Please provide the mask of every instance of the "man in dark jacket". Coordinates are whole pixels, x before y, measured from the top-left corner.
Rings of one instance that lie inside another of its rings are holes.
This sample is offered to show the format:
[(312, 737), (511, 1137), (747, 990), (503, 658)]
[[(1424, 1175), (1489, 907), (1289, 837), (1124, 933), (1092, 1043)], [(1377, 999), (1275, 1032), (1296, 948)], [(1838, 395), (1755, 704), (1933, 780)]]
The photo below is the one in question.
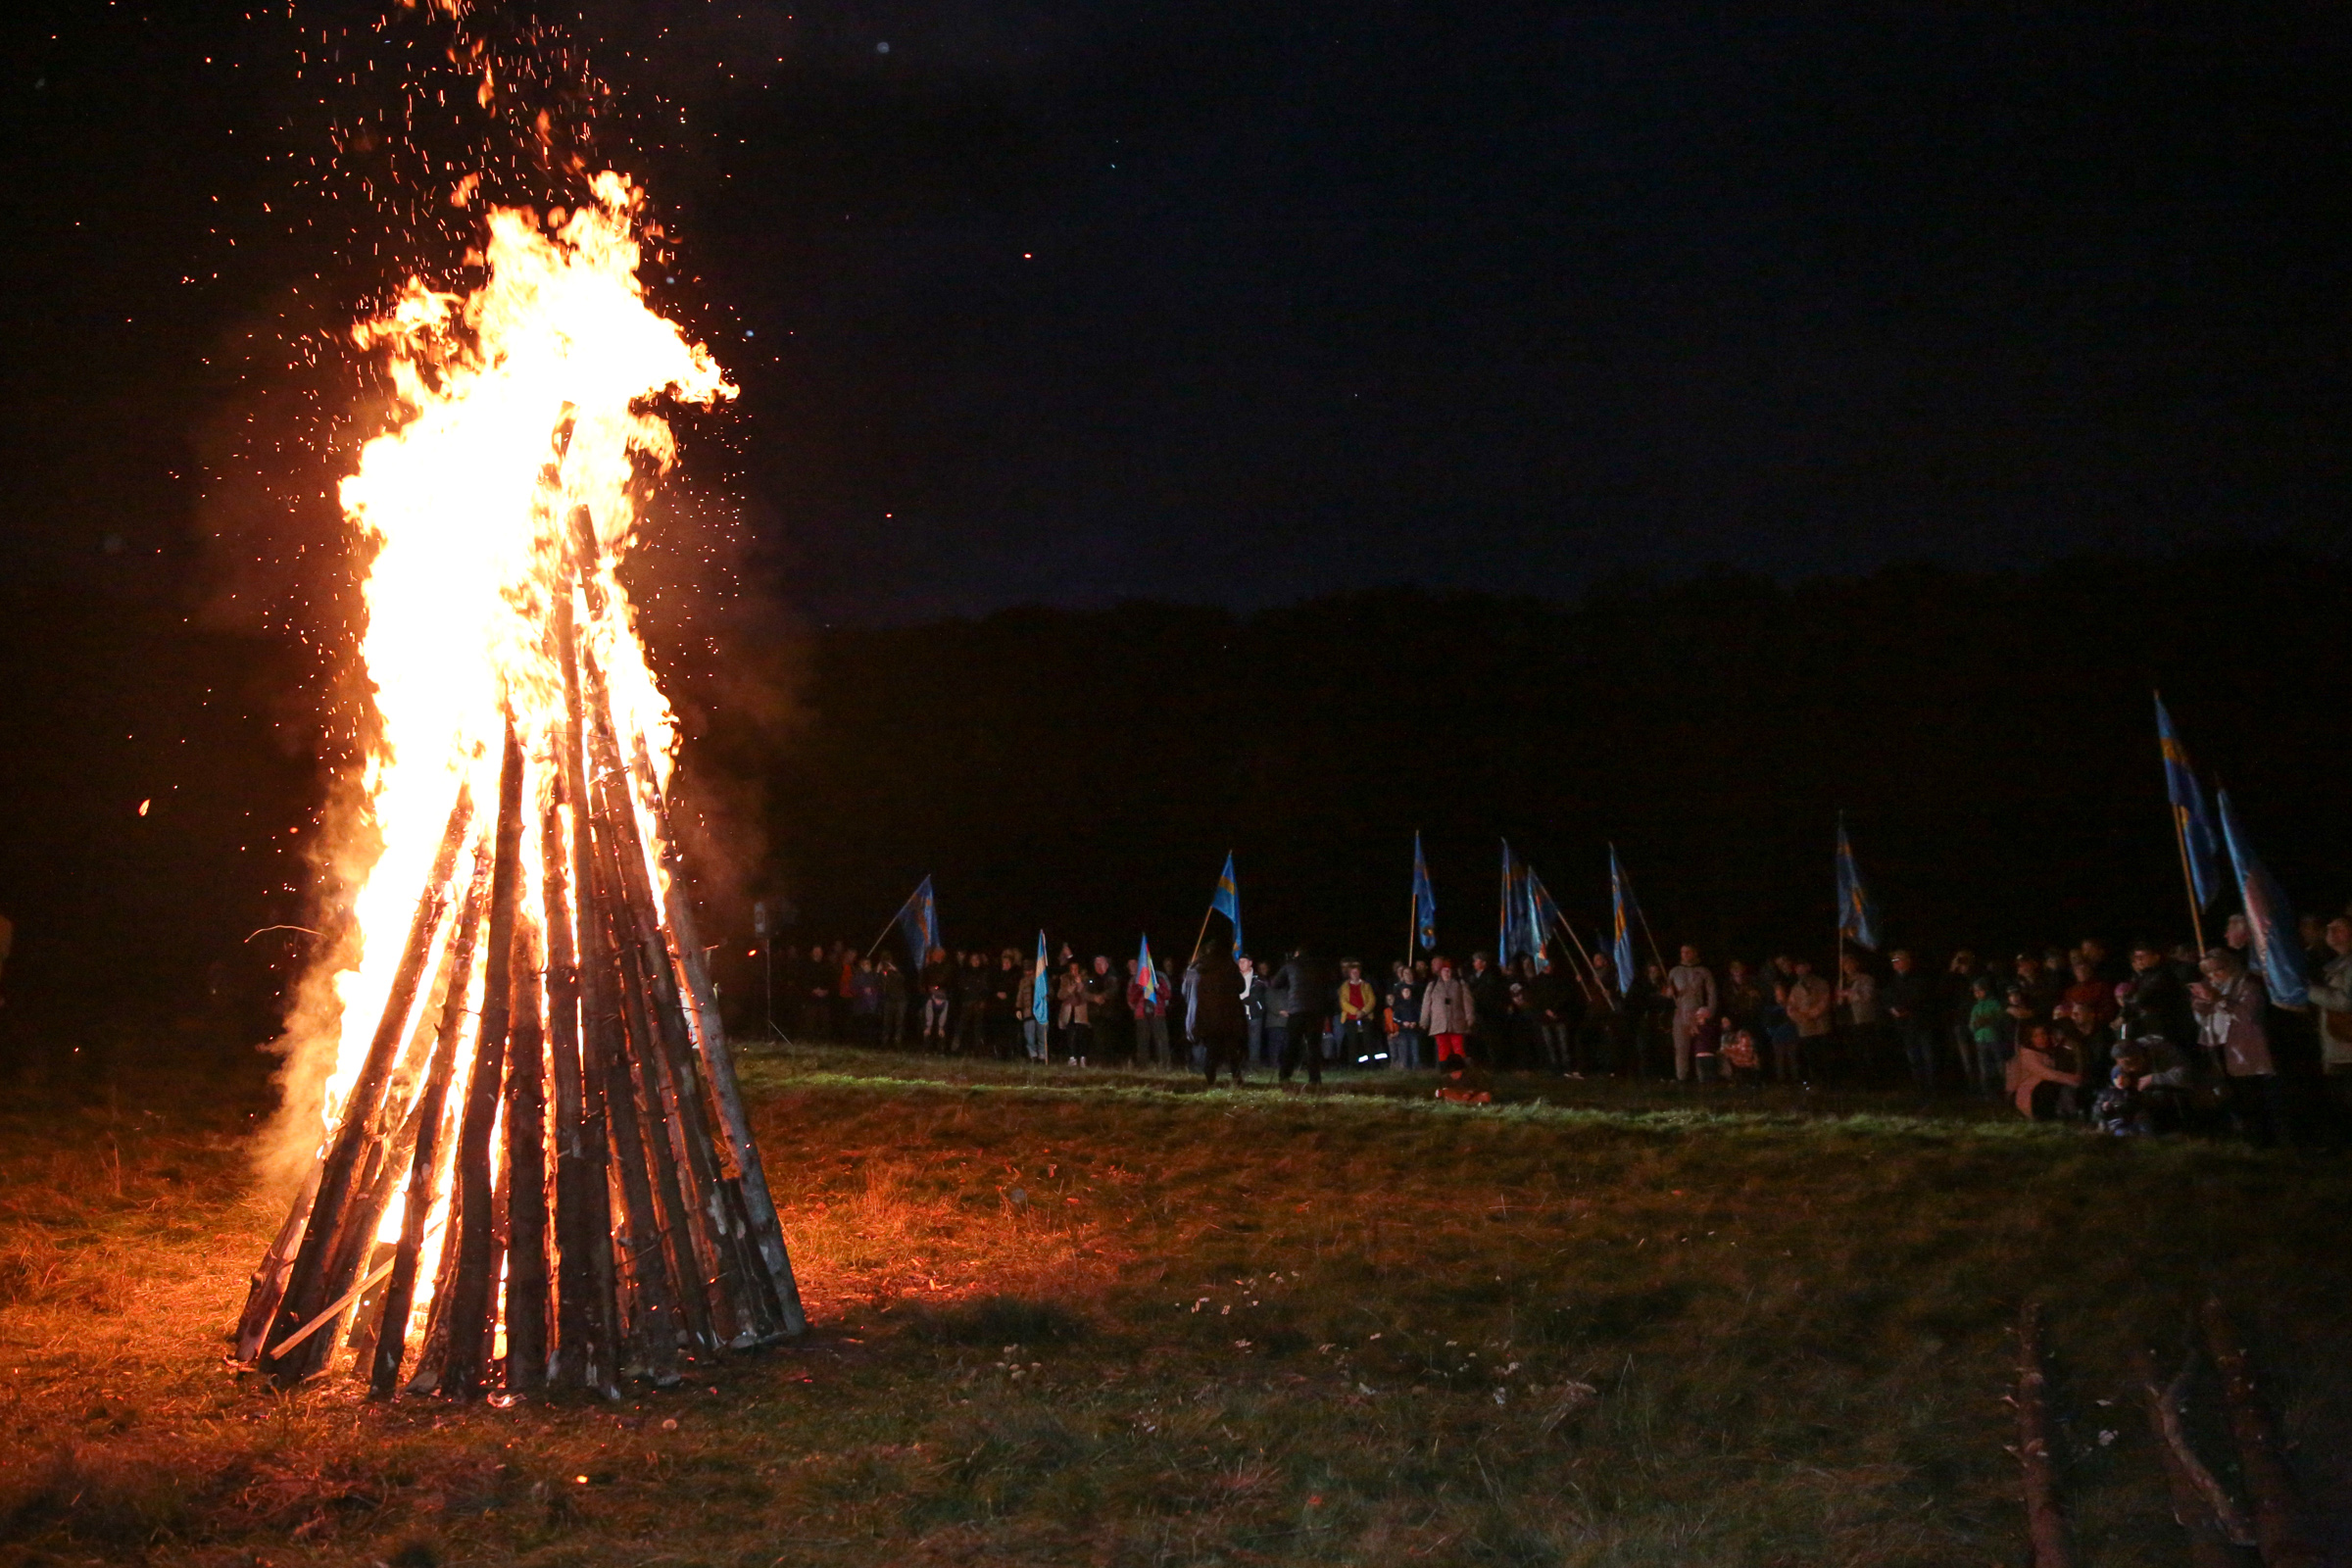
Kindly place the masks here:
[(1320, 965), (1302, 949), (1295, 951), (1275, 981), (1277, 992), (1287, 995), (1286, 1036), (1279, 1073), (1281, 1083), (1290, 1083), (1299, 1055), (1303, 1054), (1310, 1085), (1319, 1086), (1321, 1078), (1321, 1043), (1330, 1006), (1332, 984)]
[(1914, 956), (1907, 950), (1898, 950), (1890, 956), (1891, 977), (1881, 991), (1880, 1000), (1903, 1049), (1914, 1087), (1923, 1098), (1933, 1095), (1936, 1078), (1935, 1054), (1935, 991), (1927, 977), (1917, 969)]
[(1472, 1052), (1478, 1065), (1491, 1070), (1513, 1064), (1502, 1059), (1512, 1006), (1508, 979), (1484, 951), (1472, 953), (1471, 973), (1466, 977), (1473, 1003)]
[(1244, 1081), (1244, 1063), (1248, 1027), (1244, 997), (1244, 979), (1226, 942), (1210, 946), (1198, 960), (1198, 982), (1194, 1009), (1194, 1036), (1204, 1052), (1206, 1082), (1213, 1087), (1221, 1064), (1230, 1063), (1233, 1082), (1238, 1088)]

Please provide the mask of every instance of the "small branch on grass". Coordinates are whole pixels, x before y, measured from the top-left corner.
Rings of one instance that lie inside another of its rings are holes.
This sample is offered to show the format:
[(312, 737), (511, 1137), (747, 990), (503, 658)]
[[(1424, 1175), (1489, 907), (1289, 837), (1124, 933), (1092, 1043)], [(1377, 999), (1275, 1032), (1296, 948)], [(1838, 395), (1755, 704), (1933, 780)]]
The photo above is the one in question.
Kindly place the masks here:
[(2021, 1311), (2019, 1327), (2018, 1387), (2015, 1398), (2019, 1432), (2018, 1456), (2034, 1568), (2073, 1568), (2074, 1561), (2057, 1497), (2047, 1440), (2046, 1380), (2040, 1357), (2038, 1303), (2028, 1301)]

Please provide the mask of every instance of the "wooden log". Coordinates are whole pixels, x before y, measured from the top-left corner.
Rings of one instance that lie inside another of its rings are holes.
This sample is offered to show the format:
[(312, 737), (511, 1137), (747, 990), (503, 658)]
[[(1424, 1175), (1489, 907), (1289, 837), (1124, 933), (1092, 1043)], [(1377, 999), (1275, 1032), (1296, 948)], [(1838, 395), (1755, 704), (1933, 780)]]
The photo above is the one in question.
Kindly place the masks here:
[(676, 836), (641, 736), (633, 757), (641, 784), (654, 808), (667, 881), (662, 905), (693, 1004), (696, 1048), (739, 1175), (734, 1198), (743, 1207), (752, 1240), (764, 1264), (768, 1283), (775, 1296), (781, 1333), (797, 1339), (808, 1327), (787, 1249), (766, 1181), (761, 1154), (748, 1123), (707, 962), (685, 888)]
[(450, 1247), (457, 1252), (457, 1266), (448, 1294), (434, 1304), (447, 1323), (448, 1350), (439, 1391), (461, 1401), (474, 1396), (482, 1384), (495, 1262), (495, 1194), (492, 1180), (491, 1140), (500, 1109), (512, 1001), (512, 954), (520, 880), (520, 837), (522, 829), (522, 751), (510, 718), (505, 727), (489, 910), (485, 940), (485, 990), (458, 1145)]
[(647, 1169), (645, 1146), (622, 1041), (619, 953), (608, 907), (607, 876), (600, 856), (591, 856), (592, 878), (583, 888), (582, 967), (586, 1038), (609, 1134), (608, 1146), (627, 1224), (612, 1230), (620, 1262), (625, 1263), (631, 1303), (630, 1338), (656, 1383), (674, 1383), (679, 1321), (675, 1290), (669, 1278), (660, 1220)]
[[(406, 1037), (408, 1020), (449, 901), (447, 889), (472, 811), (469, 790), (462, 785), (420, 896), (378, 1023), (347, 1098), (333, 1138), (321, 1163), (318, 1184), (301, 1245), (272, 1317), (269, 1341), (280, 1340), (316, 1316), (352, 1283), (328, 1272), (346, 1216), (353, 1179), (369, 1145), (379, 1137), (375, 1114), (396, 1050)], [(260, 1364), (285, 1387), (304, 1375), (290, 1367), (283, 1376), (265, 1351)]]
[(578, 976), (572, 946), (559, 780), (542, 817), (543, 906), (547, 922), (548, 961), (546, 981), (554, 1168), (553, 1237), (556, 1254), (556, 1334), (549, 1374), (558, 1387), (576, 1387), (583, 1381), (589, 1338), (589, 1245), (583, 1191), (582, 1103), (577, 1013)]
[(2239, 1458), (2239, 1468), (2253, 1506), (2253, 1532), (2266, 1568), (2324, 1568), (2330, 1558), (2314, 1538), (2294, 1477), (2280, 1455), (2268, 1411), (2263, 1404), (2242, 1343), (2219, 1298), (2209, 1296), (2201, 1312), (2207, 1348), (2222, 1378), (2224, 1409)]
[(2153, 1357), (2144, 1349), (2134, 1356), (2134, 1374), (2165, 1476), (2173, 1516), (2188, 1537), (2191, 1568), (2243, 1568), (2246, 1560), (2235, 1547), (2254, 1544), (2252, 1536), (2235, 1505), (2197, 1455), (2182, 1423), (2180, 1401), (2195, 1366), (2192, 1353), (2169, 1386), (2158, 1384)]
[(504, 1387), (509, 1393), (536, 1393), (546, 1388), (549, 1275), (547, 1260), (545, 1061), (536, 922), (517, 922), (514, 940), (507, 1107), (505, 1120), (508, 1233), (505, 1313), (506, 1341)]
[(241, 1364), (252, 1364), (259, 1356), (319, 1187), (322, 1162), (314, 1158), (308, 1174), (272, 1243), (250, 1277), (248, 1297), (239, 1323), (232, 1359)]
[(647, 1091), (660, 1094), (662, 1107), (676, 1145), (674, 1159), (695, 1219), (685, 1227), (711, 1308), (701, 1325), (711, 1337), (748, 1345), (772, 1336), (778, 1324), (773, 1291), (757, 1282), (765, 1266), (748, 1247), (736, 1215), (719, 1188), (719, 1160), (710, 1127), (671, 954), (661, 930), (661, 915), (653, 894), (628, 773), (622, 762), (606, 684), (592, 656), (582, 658), (591, 761), (597, 770), (601, 818), (612, 824), (616, 884), (636, 938), (645, 1013), (650, 1024)]
[[(558, 1061), (576, 1049), (580, 1064), (576, 1146), (569, 1158), (559, 1152), (558, 1229), (571, 1328), (559, 1327), (559, 1380), (566, 1386), (584, 1386), (609, 1398), (618, 1398), (622, 1334), (614, 1252), (609, 1127), (599, 1033), (612, 1013), (602, 985), (606, 971), (591, 894), (595, 883), (582, 735), (582, 711), (572, 587), (568, 576), (556, 602), (555, 634), (564, 683), (565, 709), (559, 780), (569, 820), (571, 886), (577, 893), (577, 907), (566, 911), (562, 888), (552, 882), (547, 918), (565, 932), (556, 940), (557, 971), (566, 979), (573, 999), (557, 1008)], [(561, 876), (561, 857), (549, 857), (550, 877)]]
[(420, 1250), (436, 1192), (447, 1096), (465, 1024), (473, 959), (487, 899), (491, 857), (478, 856), (454, 935), (452, 962), (426, 1079), (414, 1117), (418, 1128), (409, 1163), (401, 1234), (381, 1306), (370, 1362), (369, 1398), (388, 1399), (394, 1396), (404, 1355)]
[(2034, 1568), (2072, 1568), (2074, 1560), (2058, 1499), (2047, 1437), (2046, 1379), (2041, 1362), (2038, 1304), (2029, 1301), (2021, 1311), (2018, 1335), (2018, 1388), (2014, 1398), (2020, 1438), (2016, 1447)]

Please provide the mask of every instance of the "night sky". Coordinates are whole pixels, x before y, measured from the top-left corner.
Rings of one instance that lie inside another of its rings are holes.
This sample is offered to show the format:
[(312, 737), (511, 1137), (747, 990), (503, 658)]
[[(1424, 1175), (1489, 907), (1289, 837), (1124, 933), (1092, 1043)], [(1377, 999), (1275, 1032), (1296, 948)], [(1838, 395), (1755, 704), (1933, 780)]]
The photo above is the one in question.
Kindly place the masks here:
[[(1573, 594), (1611, 572), (1680, 575), (1713, 562), (1791, 579), (1920, 556), (1970, 564), (2281, 533), (2332, 544), (2345, 515), (2346, 19), (2315, 7), (2002, 8), (1403, 5), (768, 5), (668, 2), (548, 9), (616, 90), (603, 147), (649, 183), (680, 240), (658, 294), (704, 332), (744, 384), (739, 411), (689, 431), (686, 490), (738, 520), (732, 566), (816, 620), (898, 620), (1037, 601), (1078, 607), (1142, 596), (1252, 607), (1387, 582)], [(406, 46), (368, 5), (158, 7), (84, 1), (9, 7), (6, 421), (15, 472), (2, 566), (26, 578), (167, 592), (322, 568), (338, 546), (331, 511), (278, 504), (309, 418), (350, 408), (348, 366), (286, 367), (411, 262), (395, 232), (359, 254), (302, 222), (325, 197), (293, 189), (294, 165), (381, 94), (389, 71), (341, 94), (296, 73), (296, 45), (347, 28), (355, 73)]]

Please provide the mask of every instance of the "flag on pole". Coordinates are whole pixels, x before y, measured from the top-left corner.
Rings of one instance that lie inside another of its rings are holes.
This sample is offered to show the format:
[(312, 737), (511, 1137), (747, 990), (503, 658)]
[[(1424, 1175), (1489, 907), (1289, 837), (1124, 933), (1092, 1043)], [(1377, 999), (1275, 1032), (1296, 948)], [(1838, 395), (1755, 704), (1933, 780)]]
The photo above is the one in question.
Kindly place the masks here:
[(1038, 936), (1036, 967), (1032, 982), (1030, 1004), (1031, 1016), (1040, 1027), (1048, 1027), (1051, 1022), (1050, 1009), (1048, 956), (1046, 937), (1041, 927)]
[(919, 972), (932, 950), (945, 948), (941, 938), (932, 880), (927, 875), (916, 888), (899, 912), (898, 922), (911, 952), (913, 968)]
[(1237, 961), (1243, 953), (1242, 921), (1239, 905), (1239, 893), (1232, 854), (1229, 852), (1212, 896), (1210, 911), (1226, 915), (1232, 927), (1234, 944), (1233, 951)]
[(1526, 870), (1526, 878), (1530, 924), (1532, 928), (1536, 964), (1540, 971), (1548, 972), (1550, 965), (1546, 953), (1546, 944), (1554, 928), (1566, 930), (1566, 923), (1551, 896), (1531, 864)]
[(1840, 935), (1875, 954), (1879, 948), (1879, 909), (1866, 888), (1857, 868), (1841, 811), (1838, 816), (1836, 862)]
[(1612, 845), (1609, 850), (1613, 904), (1612, 948), (1621, 995), (1632, 997), (1638, 968), (1633, 930), (1639, 919), (1639, 906)]
[(2192, 892), (2200, 908), (2209, 906), (2223, 890), (2220, 848), (2205, 794), (2160, 695), (2155, 700), (2158, 732), (2166, 787), (2186, 859)]
[(1156, 1005), (1161, 998), (1161, 986), (1158, 974), (1152, 959), (1147, 934), (1142, 940), (1138, 960), (1139, 980), (1143, 988), (1143, 998), (1147, 1005)]
[(1415, 840), (1412, 892), (1413, 925), (1416, 939), (1421, 950), (1426, 953), (1434, 950), (1436, 906), (1433, 887), (1425, 864), (1420, 834), (1416, 831)]
[(1532, 955), (1539, 944), (1532, 929), (1527, 869), (1504, 840), (1501, 847), (1502, 859), (1497, 962), (1506, 968), (1520, 955)]
[(2244, 906), (2257, 963), (2266, 981), (2273, 1004), (2297, 1009), (2308, 1004), (2308, 991), (2297, 940), (2296, 918), (2278, 883), (2257, 857), (2233, 809), (2228, 790), (2222, 790), (2218, 797), (2223, 835)]

